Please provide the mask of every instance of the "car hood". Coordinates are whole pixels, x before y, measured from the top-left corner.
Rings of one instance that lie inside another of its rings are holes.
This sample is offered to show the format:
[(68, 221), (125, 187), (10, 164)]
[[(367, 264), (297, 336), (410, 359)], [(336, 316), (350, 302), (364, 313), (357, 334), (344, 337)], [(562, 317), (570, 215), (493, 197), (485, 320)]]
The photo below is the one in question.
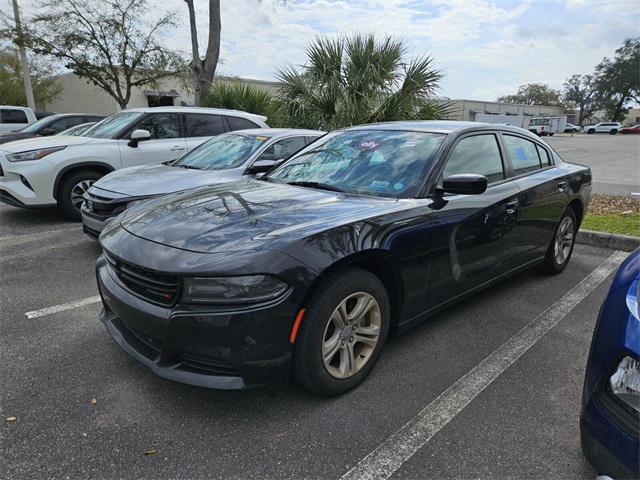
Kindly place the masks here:
[(405, 207), (395, 199), (351, 195), (253, 180), (222, 185), (202, 187), (156, 198), (131, 208), (120, 218), (120, 226), (112, 224), (102, 235), (108, 235), (111, 228), (124, 228), (130, 233), (147, 240), (185, 250), (202, 253), (209, 253), (264, 249), (277, 249), (288, 243), (333, 228), (353, 222), (380, 215)]
[(0, 146), (0, 149), (8, 153), (17, 153), (32, 150), (56, 147), (65, 146), (69, 146), (86, 144), (98, 140), (89, 137), (58, 135), (54, 135), (52, 136), (31, 138), (9, 142)]
[(232, 181), (241, 179), (241, 174), (237, 170), (229, 171), (207, 171), (181, 168), (162, 165), (149, 165), (145, 166), (133, 167), (117, 170), (104, 177), (93, 185), (97, 188), (120, 194), (126, 197), (141, 197), (152, 196), (175, 192), (200, 186)]

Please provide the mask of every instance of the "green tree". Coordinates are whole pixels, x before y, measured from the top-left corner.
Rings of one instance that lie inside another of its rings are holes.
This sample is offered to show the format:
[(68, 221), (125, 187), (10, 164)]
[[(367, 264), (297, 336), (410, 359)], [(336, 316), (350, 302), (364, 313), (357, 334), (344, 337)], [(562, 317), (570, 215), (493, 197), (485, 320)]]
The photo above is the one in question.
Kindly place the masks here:
[[(20, 58), (16, 49), (9, 48), (0, 52), (0, 104), (27, 106), (27, 102), (22, 75)], [(53, 66), (42, 59), (31, 58), (30, 65), (31, 78), (36, 105), (40, 108), (46, 108), (46, 104), (58, 97), (63, 88), (57, 83)]]
[(593, 75), (583, 75), (575, 74), (566, 79), (563, 85), (564, 91), (564, 102), (575, 105), (578, 110), (578, 124), (582, 125), (584, 121), (591, 117), (600, 107), (601, 101), (597, 87), (597, 81)]
[(272, 112), (273, 97), (267, 92), (251, 85), (243, 84), (237, 81), (225, 82), (215, 81), (202, 97), (202, 106), (240, 110), (261, 115), (270, 116)]
[(611, 121), (622, 121), (628, 111), (628, 105), (633, 102), (640, 103), (640, 37), (636, 37), (625, 40), (624, 44), (615, 51), (614, 59), (605, 58), (596, 67), (597, 88), (602, 99), (603, 106)]
[(298, 70), (290, 66), (279, 72), (278, 79), (282, 84), (276, 96), (275, 103), (279, 116), (287, 125), (328, 130), (352, 125), (384, 121), (411, 119), (432, 119), (445, 117), (447, 104), (434, 100), (433, 96), (443, 75), (433, 67), (431, 56), (425, 56), (413, 59), (406, 59), (406, 47), (403, 42), (388, 37), (379, 42), (373, 35), (356, 35), (337, 39), (317, 38), (306, 49), (308, 62)]
[(175, 14), (168, 13), (153, 21), (148, 21), (148, 11), (153, 7), (145, 0), (111, 0), (106, 2), (97, 0), (45, 0), (41, 5), (42, 13), (32, 18), (28, 35), (29, 46), (37, 53), (57, 59), (81, 78), (85, 78), (109, 94), (124, 110), (129, 102), (133, 88), (147, 85), (154, 86), (162, 79), (185, 74), (186, 62), (179, 53), (162, 46), (161, 37), (166, 30), (176, 27)]
[(521, 85), (518, 89), (516, 94), (503, 96), (498, 98), (497, 101), (507, 103), (533, 105), (556, 106), (564, 107), (561, 94), (558, 90), (556, 90), (545, 84), (539, 83), (531, 83), (529, 84)]

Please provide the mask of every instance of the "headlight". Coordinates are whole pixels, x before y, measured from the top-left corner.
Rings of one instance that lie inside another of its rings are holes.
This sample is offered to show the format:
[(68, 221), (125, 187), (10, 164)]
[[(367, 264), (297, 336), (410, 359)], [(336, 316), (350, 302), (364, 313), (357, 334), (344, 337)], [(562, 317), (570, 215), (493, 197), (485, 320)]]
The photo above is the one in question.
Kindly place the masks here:
[(182, 301), (186, 303), (213, 304), (227, 305), (262, 302), (274, 299), (284, 293), (288, 288), (287, 284), (269, 275), (255, 275), (251, 276), (224, 277), (212, 278), (199, 277), (185, 279), (182, 297)]
[(619, 364), (616, 370), (609, 380), (612, 394), (640, 414), (640, 362), (629, 356), (625, 356)]
[(64, 150), (66, 146), (60, 147), (54, 147), (45, 149), (41, 149), (33, 150), (6, 155), (7, 161), (16, 162), (38, 160), (46, 156), (59, 151)]

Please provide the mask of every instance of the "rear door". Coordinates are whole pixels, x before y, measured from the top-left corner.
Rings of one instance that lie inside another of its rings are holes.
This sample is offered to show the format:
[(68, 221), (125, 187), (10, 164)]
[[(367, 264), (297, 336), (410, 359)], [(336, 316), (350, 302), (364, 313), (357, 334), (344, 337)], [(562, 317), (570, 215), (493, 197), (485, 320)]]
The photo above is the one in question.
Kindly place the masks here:
[(503, 151), (496, 133), (472, 133), (464, 136), (450, 149), (440, 175), (438, 185), (449, 175), (469, 173), (485, 175), (489, 183), (485, 193), (477, 195), (446, 194), (433, 196), (435, 202), (431, 205), (433, 224), (433, 247), (427, 296), (428, 308), (432, 308), (463, 293), (491, 280), (515, 267), (518, 261), (512, 248), (514, 229), (517, 219), (517, 196), (519, 192), (515, 184), (509, 180)]
[[(182, 133), (182, 122), (180, 113), (168, 112), (159, 112), (145, 115), (144, 117), (129, 128), (118, 141), (121, 154), (123, 168), (147, 164), (157, 164), (176, 159), (186, 152), (186, 143)], [(149, 140), (141, 141), (135, 148), (129, 145), (131, 132), (138, 129), (148, 130), (152, 136)]]
[(228, 130), (224, 117), (222, 115), (202, 113), (184, 113), (185, 125), (186, 149), (191, 150), (214, 136), (224, 133)]
[(559, 173), (559, 169), (554, 166), (551, 152), (542, 144), (527, 138), (514, 134), (503, 133), (502, 138), (509, 162), (510, 172), (519, 191), (517, 199), (519, 212), (514, 247), (523, 260), (531, 261), (543, 255), (553, 236), (556, 224), (568, 201), (569, 189), (568, 178), (563, 178)]

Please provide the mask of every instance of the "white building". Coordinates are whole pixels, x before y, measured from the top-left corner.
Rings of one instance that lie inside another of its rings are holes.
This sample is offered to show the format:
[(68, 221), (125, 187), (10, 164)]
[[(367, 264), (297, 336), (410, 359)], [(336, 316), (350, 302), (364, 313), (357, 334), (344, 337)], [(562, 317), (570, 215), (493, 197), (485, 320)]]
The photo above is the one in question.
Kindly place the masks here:
[(533, 117), (546, 116), (559, 116), (563, 114), (563, 108), (555, 106), (544, 106), (481, 101), (475, 100), (457, 99), (450, 101), (450, 112), (449, 119), (463, 121), (476, 121), (475, 115), (478, 114), (524, 115)]
[[(121, 110), (116, 101), (107, 93), (87, 80), (79, 77), (73, 73), (59, 75), (58, 80), (63, 87), (60, 95), (54, 100), (44, 105), (38, 105), (39, 110), (61, 113), (93, 113), (109, 115)], [(147, 107), (152, 106), (193, 105), (193, 95), (178, 79), (169, 78), (160, 82), (158, 88), (142, 87), (133, 88), (128, 108)], [(217, 77), (216, 81), (229, 82), (237, 82), (252, 85), (262, 90), (272, 91), (277, 87), (278, 83), (259, 80), (228, 77)]]

